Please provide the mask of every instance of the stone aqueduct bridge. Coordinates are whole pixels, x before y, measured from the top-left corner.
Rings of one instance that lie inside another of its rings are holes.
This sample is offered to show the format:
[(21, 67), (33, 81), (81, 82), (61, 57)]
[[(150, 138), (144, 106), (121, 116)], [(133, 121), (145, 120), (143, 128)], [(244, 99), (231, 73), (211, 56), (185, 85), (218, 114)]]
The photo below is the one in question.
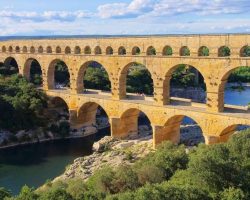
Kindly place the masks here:
[[(70, 120), (73, 125), (94, 123), (96, 110), (99, 104), (105, 110), (109, 118), (111, 126), (111, 134), (115, 137), (123, 137), (137, 130), (137, 119), (140, 111), (145, 112), (152, 124), (154, 146), (165, 140), (171, 140), (177, 143), (179, 139), (180, 124), (184, 116), (188, 116), (197, 122), (201, 128), (207, 144), (226, 141), (238, 124), (250, 125), (250, 112), (224, 110), (224, 89), (228, 78), (232, 71), (240, 66), (250, 66), (250, 58), (242, 55), (244, 48), (250, 44), (250, 35), (189, 35), (187, 36), (131, 37), (75, 39), (26, 40), (17, 40), (0, 42), (0, 62), (9, 62), (10, 57), (15, 59), (19, 68), (19, 73), (29, 78), (31, 63), (34, 59), (38, 61), (42, 68), (43, 88), (49, 96), (62, 98), (67, 103), (70, 114)], [(207, 90), (207, 104), (199, 104), (191, 103), (185, 106), (171, 104), (170, 89), (170, 81), (172, 73), (180, 63), (193, 66), (203, 75)], [(136, 98), (127, 98), (126, 93), (126, 79), (128, 68), (134, 63), (141, 63), (148, 69), (152, 76), (154, 88), (154, 94), (153, 98), (140, 99)], [(83, 93), (83, 78), (85, 69), (92, 60), (101, 64), (107, 71), (111, 84), (111, 93), (103, 93), (91, 94)], [(70, 90), (58, 90), (54, 88), (54, 77), (55, 63), (59, 60), (63, 60), (68, 67), (70, 75)], [(223, 46), (229, 47), (231, 55), (227, 57), (222, 57), (219, 52)], [(201, 56), (200, 49), (206, 46), (209, 50), (209, 56)], [(182, 56), (182, 50), (186, 46), (190, 51), (190, 56)], [(172, 47), (173, 55), (165, 55), (165, 49)], [(156, 55), (151, 54), (153, 47)]]

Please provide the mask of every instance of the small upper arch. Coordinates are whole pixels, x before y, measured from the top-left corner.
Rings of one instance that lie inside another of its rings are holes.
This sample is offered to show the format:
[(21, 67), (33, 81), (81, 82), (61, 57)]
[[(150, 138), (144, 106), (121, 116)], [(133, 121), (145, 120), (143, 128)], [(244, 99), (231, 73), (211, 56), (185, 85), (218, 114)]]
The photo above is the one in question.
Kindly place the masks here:
[(48, 53), (52, 53), (52, 47), (50, 46), (48, 46), (46, 52)]
[(28, 49), (27, 50), (27, 46), (23, 46), (22, 51), (23, 53), (27, 53)]
[(90, 46), (86, 46), (84, 49), (84, 54), (91, 54), (91, 50)]
[(56, 48), (56, 53), (61, 53), (62, 51), (61, 52), (61, 48), (62, 47), (58, 46)]
[(106, 49), (106, 55), (113, 55), (113, 48), (110, 46), (109, 45)]
[(41, 46), (39, 46), (38, 51), (38, 53), (43, 53), (43, 47)]
[(95, 55), (99, 55), (102, 54), (102, 50), (101, 50), (100, 46), (96, 46), (94, 51), (95, 53)]
[(32, 46), (30, 48), (30, 53), (35, 53), (35, 48), (36, 47)]
[(164, 47), (163, 50), (162, 55), (165, 56), (171, 56), (173, 53), (172, 47), (168, 45)]
[(126, 55), (126, 51), (125, 47), (121, 46), (122, 47), (119, 47), (118, 51), (118, 55)]
[(71, 54), (71, 49), (68, 45), (65, 49), (65, 54)]
[(13, 52), (13, 47), (11, 46), (9, 46), (8, 50), (9, 52)]
[(18, 46), (17, 45), (15, 49), (16, 53), (19, 53), (20, 51), (20, 47)]
[(6, 46), (2, 46), (2, 52), (6, 52)]
[(227, 57), (231, 55), (231, 51), (230, 51), (229, 47), (225, 46), (223, 46), (219, 48), (218, 51), (218, 57)]
[(179, 51), (180, 55), (181, 56), (190, 56), (190, 51), (188, 47), (186, 46), (182, 46), (180, 49), (180, 53)]
[(198, 51), (198, 56), (209, 56), (209, 50), (207, 46), (201, 46)]
[(139, 47), (138, 46), (134, 46), (136, 47), (133, 47), (132, 51), (132, 55), (140, 55), (141, 51)]
[(247, 46), (242, 47), (240, 51), (240, 56), (243, 57), (250, 57), (250, 46), (249, 45), (245, 45)]
[(156, 49), (152, 46), (151, 46), (147, 48), (147, 55), (153, 56), (151, 55), (156, 55)]
[(78, 46), (76, 46), (74, 50), (74, 53), (77, 54), (81, 54), (81, 48)]

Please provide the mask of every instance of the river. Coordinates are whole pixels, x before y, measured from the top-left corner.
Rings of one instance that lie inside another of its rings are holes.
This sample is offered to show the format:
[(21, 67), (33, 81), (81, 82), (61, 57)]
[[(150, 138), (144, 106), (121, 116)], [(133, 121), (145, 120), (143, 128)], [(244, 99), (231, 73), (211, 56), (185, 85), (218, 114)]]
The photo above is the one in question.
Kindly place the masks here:
[[(109, 133), (109, 130), (103, 130), (96, 134), (96, 136), (89, 136), (85, 138), (68, 139), (48, 142), (44, 143), (21, 146), (3, 150), (0, 150), (0, 187), (4, 187), (11, 190), (13, 194), (17, 194), (22, 186), (26, 184), (31, 187), (37, 187), (43, 184), (46, 180), (54, 178), (64, 172), (65, 168), (68, 164), (72, 163), (75, 158), (82, 156), (91, 154), (92, 144), (102, 136)], [(226, 90), (225, 95), (225, 104), (246, 105), (250, 102), (250, 86), (241, 92), (234, 90)]]
[(38, 187), (45, 183), (46, 180), (55, 178), (64, 172), (66, 166), (73, 162), (75, 158), (92, 154), (92, 146), (95, 141), (99, 140), (102, 136), (106, 135), (110, 132), (109, 129), (105, 129), (100, 131), (95, 135), (88, 136), (84, 138), (65, 139), (21, 146), (0, 150), (0, 187), (4, 187), (10, 190), (14, 194), (18, 194), (22, 186), (26, 184), (31, 187)]

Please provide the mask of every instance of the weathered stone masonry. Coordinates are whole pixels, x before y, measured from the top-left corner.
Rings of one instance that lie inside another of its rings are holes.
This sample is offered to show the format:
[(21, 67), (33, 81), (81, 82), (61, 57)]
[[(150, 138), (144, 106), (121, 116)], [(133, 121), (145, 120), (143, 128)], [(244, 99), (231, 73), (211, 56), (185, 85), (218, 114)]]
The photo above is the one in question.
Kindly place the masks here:
[[(250, 125), (250, 113), (235, 113), (224, 112), (224, 91), (227, 80), (232, 71), (241, 66), (250, 66), (250, 58), (243, 56), (244, 48), (250, 44), (250, 35), (189, 35), (187, 36), (168, 36), (99, 38), (77, 39), (22, 40), (0, 41), (0, 62), (7, 62), (8, 58), (13, 58), (18, 62), (19, 73), (29, 78), (31, 61), (35, 59), (41, 64), (43, 80), (43, 89), (53, 97), (61, 97), (68, 105), (72, 125), (79, 123), (85, 124), (94, 122), (97, 105), (101, 105), (108, 115), (111, 124), (112, 136), (117, 137), (123, 137), (137, 129), (137, 119), (139, 111), (143, 111), (149, 118), (153, 128), (154, 142), (155, 146), (164, 140), (171, 140), (178, 143), (179, 137), (180, 124), (184, 116), (192, 118), (200, 125), (207, 143), (225, 142), (239, 124)], [(203, 75), (207, 90), (207, 103), (201, 106), (174, 106), (170, 104), (170, 80), (173, 72), (179, 64), (185, 64), (193, 66)], [(134, 63), (141, 63), (148, 69), (152, 76), (154, 87), (154, 96), (153, 101), (137, 101), (128, 99), (126, 95), (126, 79), (128, 68)], [(91, 61), (99, 62), (107, 71), (111, 84), (111, 95), (86, 95), (82, 93), (84, 87), (83, 82), (84, 72)], [(64, 61), (69, 68), (70, 78), (70, 91), (62, 91), (54, 89), (54, 63), (59, 60)], [(230, 56), (222, 57), (219, 50), (225, 46), (230, 49)], [(200, 50), (206, 46), (209, 50), (209, 56), (201, 56)], [(182, 56), (182, 47), (187, 47), (190, 51), (190, 56)], [(173, 55), (165, 55), (166, 47), (172, 49)], [(152, 54), (153, 47), (156, 55)]]

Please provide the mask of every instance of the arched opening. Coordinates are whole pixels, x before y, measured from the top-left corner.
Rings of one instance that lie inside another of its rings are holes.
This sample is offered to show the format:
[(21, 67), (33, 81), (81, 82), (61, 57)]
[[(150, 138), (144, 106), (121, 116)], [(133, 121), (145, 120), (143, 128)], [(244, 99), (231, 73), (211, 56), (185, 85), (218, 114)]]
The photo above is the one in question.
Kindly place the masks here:
[(62, 138), (70, 136), (70, 134), (72, 134), (70, 127), (70, 118), (68, 105), (65, 101), (65, 100), (59, 97), (55, 97), (51, 99), (50, 100), (49, 106), (46, 113), (46, 114), (50, 120), (50, 121), (48, 125), (49, 131), (55, 136)]
[(209, 51), (208, 47), (204, 46), (203, 46), (199, 48), (198, 55), (201, 56), (209, 56)]
[(125, 47), (121, 46), (122, 47), (119, 47), (118, 51), (118, 55), (126, 55), (126, 51)]
[(4, 52), (8, 51), (6, 50), (6, 46), (2, 46), (2, 52), (6, 53)]
[(229, 47), (225, 46), (223, 46), (219, 48), (218, 51), (218, 57), (226, 57), (230, 56), (231, 53)]
[(52, 47), (50, 46), (48, 46), (46, 50), (47, 53), (52, 53)]
[(84, 135), (95, 134), (95, 136), (99, 139), (107, 135), (111, 135), (110, 128), (109, 118), (105, 110), (98, 104), (94, 102), (90, 102), (83, 104), (78, 111), (77, 122), (74, 127)]
[(35, 59), (32, 58), (27, 60), (24, 66), (25, 70), (24, 68), (24, 74), (26, 78), (30, 80), (30, 82), (37, 86), (42, 86), (42, 72), (41, 67), (39, 63), (36, 59)]
[(132, 51), (132, 55), (140, 55), (141, 53), (141, 51), (139, 47), (135, 46), (136, 47), (133, 47)]
[(20, 47), (18, 46), (17, 45), (15, 49), (16, 53), (20, 53)]
[(9, 46), (8, 50), (11, 54), (13, 51), (13, 47), (11, 46)]
[(106, 55), (113, 55), (113, 48), (109, 46), (109, 47), (106, 48)]
[(102, 50), (101, 50), (100, 46), (96, 46), (94, 52), (95, 50), (95, 55), (99, 55), (102, 54)]
[(71, 54), (71, 48), (67, 46), (65, 49), (65, 54)]
[(163, 141), (166, 140), (172, 141), (174, 143), (179, 144), (183, 144), (187, 146), (195, 146), (199, 144), (200, 143), (204, 143), (205, 141), (201, 127), (198, 125), (196, 121), (189, 117), (184, 115), (177, 115), (168, 119), (164, 126), (161, 128), (160, 133), (158, 136), (157, 135), (155, 136), (160, 138), (156, 138), (156, 143), (158, 144)]
[(180, 56), (190, 56), (190, 51), (188, 47), (187, 46), (183, 46), (182, 48), (181, 46), (180, 52)]
[[(146, 95), (153, 95), (154, 90), (153, 85), (153, 80), (151, 76), (151, 74), (145, 66), (139, 63), (137, 63), (133, 62), (124, 67), (124, 68), (121, 73), (119, 82), (120, 86), (120, 94), (122, 98), (126, 98), (126, 97), (134, 99), (146, 99)], [(126, 93), (131, 93), (127, 95), (126, 94)]]
[(239, 133), (243, 131), (250, 131), (250, 127), (249, 125), (235, 124), (233, 125), (232, 125), (224, 129), (221, 133), (219, 137), (219, 141), (217, 142), (227, 142), (230, 137), (235, 134)]
[[(173, 67), (167, 72), (165, 81), (164, 82), (164, 91), (165, 97), (171, 96), (170, 97), (170, 103), (177, 105), (184, 105), (193, 106), (192, 102), (202, 103), (206, 103), (206, 84), (202, 75), (195, 67), (188, 65), (184, 64), (180, 64)], [(169, 103), (167, 99), (166, 98), (166, 103)]]
[(77, 89), (78, 93), (83, 93), (81, 92), (90, 93), (96, 93), (98, 92), (93, 90), (111, 91), (111, 84), (109, 78), (109, 76), (103, 65), (97, 62), (93, 61), (90, 61), (82, 65), (78, 73), (77, 82)]
[(153, 46), (149, 46), (151, 47), (148, 47), (147, 51), (147, 55), (152, 56), (156, 55), (156, 50)]
[(10, 57), (8, 57), (4, 62), (0, 68), (0, 74), (4, 76), (9, 76), (14, 74), (18, 74), (19, 70), (17, 62), (15, 59), (16, 58)]
[(171, 56), (173, 53), (173, 51), (171, 47), (169, 46), (165, 46), (163, 49), (162, 55), (165, 56)]
[(27, 53), (28, 50), (26, 46), (24, 46), (22, 50), (23, 53)]
[(61, 47), (57, 46), (56, 49), (56, 53), (61, 53), (62, 51), (61, 52)]
[(234, 111), (232, 110), (239, 112), (249, 112), (250, 100), (250, 66), (241, 66), (243, 67), (238, 67), (231, 70), (226, 73), (223, 77), (221, 81), (221, 84), (219, 88), (219, 93), (222, 94), (219, 101), (221, 102), (220, 105), (224, 106), (225, 109), (229, 111)]
[(250, 46), (247, 45), (243, 47), (242, 48), (240, 51), (240, 56), (243, 57), (250, 57)]
[(43, 53), (43, 47), (41, 46), (39, 46), (38, 51), (38, 53)]
[(84, 54), (91, 54), (91, 50), (90, 46), (86, 46), (84, 49)]
[(70, 74), (67, 65), (61, 60), (57, 59), (53, 61), (52, 61), (50, 65), (49, 64), (48, 75), (48, 85), (49, 89), (69, 89), (70, 85)]
[(33, 45), (30, 49), (30, 53), (35, 53), (35, 47)]
[(130, 108), (123, 113), (120, 118), (120, 122), (118, 127), (116, 131), (113, 134), (123, 138), (130, 138), (132, 139), (140, 137), (152, 137), (152, 128), (151, 123), (148, 117), (145, 113), (140, 110), (136, 108)]
[(76, 46), (74, 52), (76, 54), (81, 54), (81, 48), (78, 46)]

